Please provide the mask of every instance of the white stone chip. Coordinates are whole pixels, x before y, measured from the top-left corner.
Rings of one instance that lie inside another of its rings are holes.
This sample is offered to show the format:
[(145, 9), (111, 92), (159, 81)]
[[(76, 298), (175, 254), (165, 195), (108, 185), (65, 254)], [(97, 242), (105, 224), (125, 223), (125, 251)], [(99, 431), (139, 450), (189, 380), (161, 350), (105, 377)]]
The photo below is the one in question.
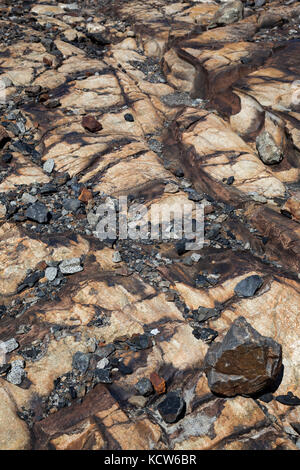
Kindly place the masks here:
[(55, 165), (55, 161), (53, 159), (49, 159), (44, 163), (43, 167), (43, 171), (49, 174), (51, 174), (53, 170)]

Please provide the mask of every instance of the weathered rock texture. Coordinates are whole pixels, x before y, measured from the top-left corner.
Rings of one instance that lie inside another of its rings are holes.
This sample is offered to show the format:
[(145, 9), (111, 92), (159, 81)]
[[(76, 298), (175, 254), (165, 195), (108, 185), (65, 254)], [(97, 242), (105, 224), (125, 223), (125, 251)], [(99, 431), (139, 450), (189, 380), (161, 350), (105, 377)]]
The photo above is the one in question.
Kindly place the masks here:
[(227, 396), (244, 395), (249, 396), (257, 394), (272, 387), (278, 378), (282, 368), (282, 353), (281, 346), (270, 338), (263, 337), (256, 331), (251, 326), (243, 317), (239, 317), (233, 323), (222, 342), (216, 342), (210, 347), (204, 360), (204, 366), (210, 389), (215, 393)]
[[(299, 199), (300, 153), (300, 64), (299, 2), (275, 0), (258, 7), (258, 2), (239, 2), (144, 0), (13, 1), (0, 2), (0, 341), (15, 340), (19, 346), (0, 359), (0, 449), (295, 449), (299, 448), (300, 408), (288, 392), (300, 397), (300, 289), (299, 284), (300, 250)], [(186, 251), (177, 240), (143, 242), (118, 239), (102, 241), (97, 238), (98, 207), (105, 202), (114, 208), (117, 196), (128, 196), (131, 225), (146, 222), (134, 211), (143, 202), (149, 209), (198, 201), (205, 206), (205, 243), (202, 250)], [(238, 393), (257, 390), (279, 369), (279, 344), (282, 348), (283, 375), (267, 400), (261, 396), (224, 398), (211, 393), (204, 371), (204, 361), (211, 339), (224, 345), (224, 336), (240, 315), (261, 335), (272, 339), (252, 339), (262, 352), (275, 350), (275, 357), (249, 369), (248, 360), (240, 375), (247, 379)], [(249, 296), (239, 296), (234, 290), (241, 281), (253, 276), (262, 280)], [(141, 379), (149, 379), (147, 393), (135, 387)]]

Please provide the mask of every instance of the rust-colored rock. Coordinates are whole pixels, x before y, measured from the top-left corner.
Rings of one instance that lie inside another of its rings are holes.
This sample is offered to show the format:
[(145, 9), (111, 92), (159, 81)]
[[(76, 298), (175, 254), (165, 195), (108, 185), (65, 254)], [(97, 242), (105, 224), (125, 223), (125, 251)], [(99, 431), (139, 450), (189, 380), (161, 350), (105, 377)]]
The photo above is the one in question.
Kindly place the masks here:
[(87, 115), (89, 116), (84, 116), (82, 120), (82, 126), (89, 131), (93, 133), (100, 131), (103, 128), (100, 122), (98, 122), (93, 116)]
[(85, 203), (88, 203), (93, 197), (92, 192), (86, 188), (83, 188), (78, 198), (81, 201)]
[(43, 56), (43, 63), (48, 66), (51, 67), (53, 65), (53, 61), (49, 58), (45, 56), (44, 58)]
[(155, 391), (158, 395), (163, 394), (166, 392), (166, 384), (165, 380), (161, 377), (155, 372), (152, 372), (150, 376), (150, 380), (155, 390)]

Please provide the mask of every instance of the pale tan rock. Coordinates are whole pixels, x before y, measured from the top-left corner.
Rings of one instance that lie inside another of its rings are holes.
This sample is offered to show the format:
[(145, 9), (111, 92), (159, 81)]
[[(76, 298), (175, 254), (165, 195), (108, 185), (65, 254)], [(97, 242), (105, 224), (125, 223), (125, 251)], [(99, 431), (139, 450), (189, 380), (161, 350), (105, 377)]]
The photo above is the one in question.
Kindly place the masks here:
[(0, 185), (0, 192), (5, 192), (10, 191), (15, 189), (17, 185), (30, 185), (34, 183), (45, 183), (49, 182), (49, 177), (38, 166), (33, 164), (27, 156), (27, 158), (20, 154), (14, 152), (13, 155), (14, 156), (15, 168), (14, 174), (10, 174), (5, 178), (3, 180)]
[(0, 205), (0, 220), (5, 218), (6, 212), (7, 212), (6, 207), (5, 205), (1, 204)]
[(25, 450), (29, 449), (31, 444), (30, 433), (25, 422), (20, 419), (17, 415), (17, 408), (14, 402), (8, 393), (0, 386), (0, 450)]
[[(87, 448), (91, 450), (100, 450), (105, 449), (105, 442), (103, 437), (96, 424), (92, 418), (88, 418), (73, 429), (74, 430), (70, 429), (69, 434), (63, 434), (55, 438), (50, 441), (52, 445), (57, 450), (83, 450)], [(89, 443), (92, 441), (92, 444)]]
[(238, 113), (230, 117), (231, 128), (242, 137), (257, 131), (261, 126), (264, 121), (264, 111), (260, 104), (257, 101), (250, 97), (237, 91), (235, 93), (239, 96), (241, 104), (241, 111)]
[(178, 57), (174, 50), (170, 49), (164, 56), (165, 66), (165, 72), (169, 83), (177, 89), (181, 91), (191, 92), (193, 90), (195, 77), (196, 77), (196, 71), (194, 67)]
[(293, 219), (297, 221), (298, 222), (300, 222), (300, 193), (298, 192), (297, 192), (291, 196), (285, 203), (283, 206), (283, 209), (286, 210), (292, 214)]
[[(49, 260), (61, 260), (67, 258), (72, 258), (87, 252), (89, 244), (80, 237), (78, 243), (72, 241), (68, 247), (63, 244), (53, 249), (45, 243), (31, 238), (23, 234), (22, 231), (8, 223), (0, 226), (0, 244), (3, 248), (1, 251), (1, 260), (0, 287), (2, 295), (10, 295), (14, 293), (19, 285), (26, 276), (26, 270), (35, 268), (40, 261)], [(16, 249), (19, 245), (19, 251), (22, 251), (22, 257), (18, 256)]]

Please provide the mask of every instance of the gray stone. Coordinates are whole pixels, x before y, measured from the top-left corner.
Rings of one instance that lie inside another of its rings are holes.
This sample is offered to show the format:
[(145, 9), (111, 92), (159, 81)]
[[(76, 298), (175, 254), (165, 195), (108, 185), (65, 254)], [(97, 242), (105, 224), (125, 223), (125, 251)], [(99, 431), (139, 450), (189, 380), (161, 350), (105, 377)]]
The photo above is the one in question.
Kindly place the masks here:
[(136, 383), (135, 387), (138, 393), (143, 396), (148, 396), (152, 394), (153, 392), (153, 388), (152, 384), (150, 380), (146, 378), (142, 378)]
[(263, 280), (260, 276), (256, 275), (252, 275), (240, 281), (236, 286), (235, 285), (234, 292), (240, 297), (252, 297), (263, 284)]
[(21, 200), (26, 204), (33, 204), (37, 201), (37, 197), (32, 195), (28, 193), (23, 193)]
[(119, 251), (116, 251), (113, 253), (112, 260), (115, 263), (119, 263), (123, 260), (122, 259), (121, 255)]
[(25, 214), (28, 220), (29, 219), (39, 223), (47, 223), (49, 218), (49, 212), (47, 208), (43, 203), (37, 202), (28, 207), (30, 208), (26, 210)]
[(109, 360), (106, 358), (101, 359), (97, 364), (96, 367), (98, 369), (105, 369), (109, 364)]
[(190, 257), (192, 261), (196, 263), (201, 259), (201, 255), (197, 253), (192, 253)]
[(94, 374), (95, 378), (98, 383), (112, 383), (111, 377), (111, 373), (109, 369), (95, 369)]
[(60, 271), (64, 274), (73, 274), (79, 272), (83, 270), (83, 268), (80, 263), (81, 263), (80, 258), (71, 258), (73, 259), (68, 259), (61, 262), (59, 266)]
[(20, 385), (25, 377), (26, 373), (24, 369), (26, 363), (22, 360), (14, 360), (16, 361), (12, 361), (10, 370), (6, 377), (6, 380), (11, 383), (15, 385)]
[(208, 308), (201, 306), (199, 306), (197, 310), (194, 314), (195, 319), (199, 322), (203, 322), (211, 318), (218, 316), (218, 312), (216, 309), (212, 308)]
[(66, 211), (70, 212), (74, 212), (79, 209), (80, 205), (81, 207), (81, 202), (77, 199), (64, 199), (63, 202), (63, 206)]
[(13, 338), (12, 338), (2, 343), (2, 349), (3, 347), (6, 353), (9, 353), (17, 349), (19, 346), (18, 342)]
[(49, 281), (53, 281), (56, 278), (57, 274), (58, 271), (56, 267), (47, 267), (45, 271), (45, 276)]
[(251, 396), (260, 393), (266, 392), (269, 387), (274, 385), (282, 370), (282, 352), (281, 345), (270, 338), (260, 335), (243, 317), (239, 317), (234, 322), (225, 336), (222, 342), (218, 342), (211, 345), (204, 359), (204, 369), (208, 380), (208, 384), (212, 392), (225, 396), (233, 396), (238, 395)]
[(224, 3), (218, 10), (213, 18), (212, 23), (219, 25), (227, 25), (239, 21), (243, 18), (244, 9), (243, 4), (240, 0), (236, 0)]
[(283, 160), (283, 153), (281, 148), (277, 146), (272, 137), (268, 132), (264, 131), (256, 138), (256, 147), (260, 158), (265, 164), (269, 165), (279, 163)]
[(44, 163), (43, 167), (43, 171), (49, 174), (51, 174), (53, 170), (55, 165), (55, 161), (53, 159), (49, 159)]
[(74, 368), (78, 370), (83, 374), (86, 372), (89, 366), (90, 359), (90, 355), (79, 351), (74, 354), (72, 363), (73, 367)]
[(99, 359), (105, 358), (109, 356), (111, 354), (116, 350), (116, 347), (112, 344), (108, 344), (105, 346), (103, 346), (99, 348), (98, 347), (95, 353)]

